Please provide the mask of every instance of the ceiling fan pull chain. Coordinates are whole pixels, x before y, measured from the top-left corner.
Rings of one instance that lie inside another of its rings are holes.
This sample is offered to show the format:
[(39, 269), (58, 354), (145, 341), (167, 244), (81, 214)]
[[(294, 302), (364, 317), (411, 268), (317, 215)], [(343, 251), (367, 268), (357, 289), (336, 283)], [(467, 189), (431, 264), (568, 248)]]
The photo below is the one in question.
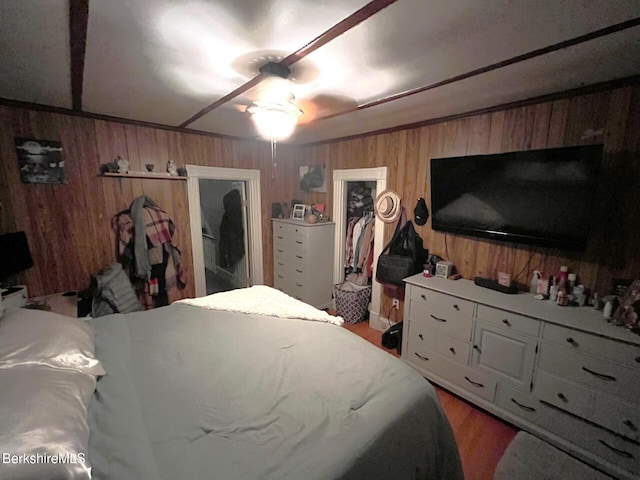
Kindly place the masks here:
[(272, 175), (272, 180), (275, 180), (276, 174), (277, 160), (277, 151), (276, 142), (275, 140), (271, 140), (271, 154), (273, 166)]

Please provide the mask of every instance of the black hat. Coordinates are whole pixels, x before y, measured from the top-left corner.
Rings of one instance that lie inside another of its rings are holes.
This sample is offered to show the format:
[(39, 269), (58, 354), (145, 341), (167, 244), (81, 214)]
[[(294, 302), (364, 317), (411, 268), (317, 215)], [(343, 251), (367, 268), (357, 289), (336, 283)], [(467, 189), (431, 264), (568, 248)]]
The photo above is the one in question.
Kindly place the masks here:
[(429, 217), (429, 212), (425, 201), (423, 197), (419, 198), (416, 206), (414, 210), (414, 220), (416, 225), (421, 226), (425, 225)]

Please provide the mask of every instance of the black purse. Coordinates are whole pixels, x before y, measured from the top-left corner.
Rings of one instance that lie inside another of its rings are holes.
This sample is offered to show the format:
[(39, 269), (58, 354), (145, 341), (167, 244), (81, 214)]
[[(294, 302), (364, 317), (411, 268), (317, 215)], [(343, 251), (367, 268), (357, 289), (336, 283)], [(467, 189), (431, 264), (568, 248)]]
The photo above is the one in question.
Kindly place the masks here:
[(388, 244), (387, 244), (378, 258), (376, 270), (376, 280), (380, 283), (403, 286), (403, 279), (416, 273), (422, 271), (428, 252), (423, 246), (422, 238), (416, 232), (411, 221), (407, 221), (400, 229), (400, 224), (404, 215), (399, 219), (394, 235)]

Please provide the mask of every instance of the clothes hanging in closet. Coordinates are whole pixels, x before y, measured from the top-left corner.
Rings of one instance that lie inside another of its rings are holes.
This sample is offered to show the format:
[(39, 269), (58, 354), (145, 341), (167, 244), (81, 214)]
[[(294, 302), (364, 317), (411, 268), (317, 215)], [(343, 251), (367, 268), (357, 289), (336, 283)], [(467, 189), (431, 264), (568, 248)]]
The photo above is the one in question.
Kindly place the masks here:
[(352, 217), (347, 220), (347, 230), (345, 246), (345, 273), (349, 274), (354, 273), (357, 275), (360, 281), (357, 283), (366, 284), (372, 275), (374, 228), (375, 221), (373, 212), (370, 212), (361, 217)]

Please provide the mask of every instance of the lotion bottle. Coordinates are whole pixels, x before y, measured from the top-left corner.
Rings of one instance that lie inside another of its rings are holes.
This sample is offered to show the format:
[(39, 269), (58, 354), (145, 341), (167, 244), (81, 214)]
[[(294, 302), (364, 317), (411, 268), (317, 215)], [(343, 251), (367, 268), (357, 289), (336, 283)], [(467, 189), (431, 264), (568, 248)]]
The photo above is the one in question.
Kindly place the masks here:
[(549, 297), (551, 301), (555, 302), (557, 298), (558, 291), (558, 287), (556, 283), (555, 278), (551, 275), (550, 282)]

